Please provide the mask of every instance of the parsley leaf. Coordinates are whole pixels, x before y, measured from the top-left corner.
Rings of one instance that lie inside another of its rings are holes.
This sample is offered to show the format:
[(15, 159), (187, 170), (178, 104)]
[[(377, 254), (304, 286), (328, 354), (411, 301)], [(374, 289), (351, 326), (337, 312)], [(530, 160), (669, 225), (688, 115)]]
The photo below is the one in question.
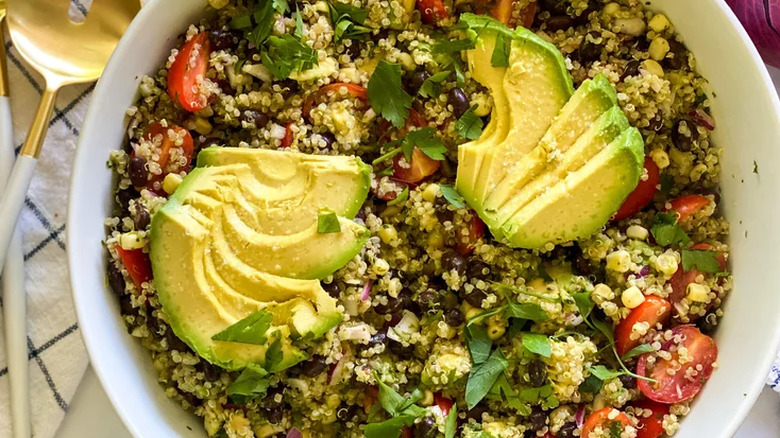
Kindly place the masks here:
[(658, 212), (655, 217), (651, 228), (651, 232), (656, 241), (659, 245), (666, 246), (679, 243), (684, 246), (688, 244), (691, 240), (682, 228), (677, 225), (677, 217), (675, 213), (663, 212)]
[(457, 430), (457, 404), (453, 404), (453, 405), (448, 414), (445, 420), (445, 429), (444, 433), (446, 438), (454, 438)]
[(259, 345), (265, 344), (267, 340), (266, 332), (271, 326), (274, 315), (264, 310), (259, 310), (228, 327), (222, 331), (212, 336), (211, 340)]
[(253, 12), (252, 11), (249, 28), (253, 23), (255, 27), (246, 35), (248, 41), (257, 47), (262, 47), (263, 44), (269, 36), (274, 22), (274, 11), (271, 2), (266, 1), (258, 4)]
[(272, 1), (268, 3), (272, 3), (273, 7), (279, 14), (283, 15), (290, 11), (290, 8), (287, 0), (270, 0)]
[(441, 84), (445, 79), (451, 75), (451, 71), (442, 71), (431, 76), (424, 81), (418, 92), (419, 95), (425, 98), (431, 98), (439, 95), (441, 91)]
[(694, 268), (694, 267), (700, 271), (713, 274), (721, 271), (720, 264), (717, 259), (717, 252), (708, 250), (694, 250), (682, 249), (682, 263), (684, 271), (689, 271)]
[(525, 388), (519, 392), (519, 397), (520, 399), (528, 403), (535, 404), (541, 401), (542, 409), (551, 409), (557, 407), (559, 403), (558, 399), (553, 395), (552, 386), (548, 384), (537, 388)]
[(492, 342), (488, 335), (486, 330), (484, 327), (476, 325), (472, 325), (466, 327), (467, 345), (474, 365), (478, 365), (486, 361), (489, 357), (492, 346)]
[(304, 353), (298, 356), (296, 361), (286, 361), (284, 366), (279, 366), (283, 363), (284, 355), (282, 348), (283, 343), (281, 334), (279, 332), (275, 332), (274, 341), (271, 343), (266, 352), (266, 358), (265, 368), (272, 373), (278, 372), (288, 368), (308, 358)]
[(440, 188), (444, 197), (449, 203), (458, 208), (466, 208), (465, 202), (463, 198), (454, 186), (445, 184), (440, 184)]
[(303, 35), (303, 20), (300, 11), (296, 4), (296, 14), (295, 12), (296, 25), (294, 33), (294, 36), (299, 39), (301, 39)]
[(525, 349), (532, 353), (538, 354), (538, 355), (549, 358), (551, 355), (551, 344), (549, 339), (545, 334), (529, 333), (522, 333), (522, 344)]
[(265, 396), (268, 387), (270, 383), (267, 371), (258, 365), (249, 364), (242, 372), (227, 388), (227, 393), (232, 399), (245, 402), (252, 398), (259, 396)]
[(318, 219), (318, 228), (317, 230), (319, 234), (339, 233), (341, 230), (339, 219), (335, 212), (330, 212), (324, 211), (319, 214)]
[(384, 410), (392, 416), (407, 415), (417, 418), (425, 414), (425, 409), (418, 406), (414, 403), (422, 398), (422, 391), (417, 390), (411, 394), (408, 398), (402, 396), (390, 386), (386, 384), (375, 374), (376, 379), (379, 389), (378, 400)]
[(335, 23), (343, 19), (347, 19), (353, 22), (361, 25), (364, 24), (368, 14), (366, 10), (352, 5), (350, 4), (336, 1), (328, 3), (332, 23)]
[(509, 67), (509, 58), (511, 46), (511, 41), (509, 37), (505, 35), (498, 35), (491, 58), (491, 64), (493, 67), (500, 68)]
[(579, 293), (576, 293), (572, 295), (576, 305), (581, 315), (586, 321), (594, 307), (594, 302), (592, 301), (590, 292), (583, 292)]
[(587, 368), (592, 374), (598, 378), (603, 381), (618, 377), (623, 374), (622, 372), (610, 370), (602, 365), (598, 365)]
[(401, 148), (407, 160), (410, 161), (415, 147), (416, 147), (427, 156), (432, 159), (437, 161), (441, 161), (445, 159), (444, 155), (447, 150), (440, 138), (436, 137), (436, 129), (427, 126), (415, 130), (409, 131), (402, 140)]
[(635, 347), (629, 351), (624, 354), (621, 359), (624, 361), (643, 354), (654, 351), (650, 344), (642, 344), (636, 347)]
[(474, 105), (465, 112), (458, 120), (455, 125), (456, 131), (463, 137), (470, 140), (475, 140), (481, 136), (484, 124), (483, 120), (475, 114), (476, 105)]
[(414, 423), (415, 417), (410, 415), (401, 415), (379, 423), (371, 423), (366, 426), (364, 431), (366, 438), (398, 438), (401, 433), (401, 429), (405, 426), (410, 426)]
[(289, 34), (285, 34), (280, 37), (274, 36), (269, 36), (267, 42), (268, 50), (261, 52), (262, 63), (279, 79), (287, 79), (293, 71), (304, 71), (312, 68), (319, 63), (317, 54), (311, 47), (294, 36)]
[(583, 393), (598, 393), (603, 385), (603, 381), (596, 376), (592, 374), (586, 378), (579, 386), (579, 391)]
[(368, 99), (374, 111), (393, 124), (397, 128), (404, 126), (411, 107), (412, 99), (410, 95), (404, 91), (401, 82), (401, 66), (397, 64), (392, 64), (385, 61), (380, 61), (374, 71), (368, 83)]
[(610, 344), (614, 345), (614, 330), (611, 324), (594, 318), (592, 321), (593, 326), (606, 337)]
[(401, 203), (405, 202), (408, 198), (409, 194), (409, 186), (405, 186), (402, 192), (399, 194), (393, 199), (387, 202), (387, 206), (392, 206)]
[(485, 396), (499, 377), (508, 366), (508, 362), (504, 355), (499, 348), (494, 350), (486, 361), (473, 367), (469, 374), (466, 387), (465, 398), (469, 409), (473, 409)]
[(550, 318), (547, 313), (543, 310), (539, 304), (533, 303), (516, 303), (510, 302), (507, 307), (507, 316), (517, 318), (531, 320), (537, 322), (545, 321)]
[(660, 176), (660, 191), (664, 196), (668, 195), (674, 183), (674, 178), (670, 175), (663, 172)]

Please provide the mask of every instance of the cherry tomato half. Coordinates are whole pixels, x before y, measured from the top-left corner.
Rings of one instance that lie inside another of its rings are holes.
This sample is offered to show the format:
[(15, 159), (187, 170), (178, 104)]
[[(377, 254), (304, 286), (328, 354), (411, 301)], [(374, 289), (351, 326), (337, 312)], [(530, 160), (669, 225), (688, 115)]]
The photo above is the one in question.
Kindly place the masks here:
[(612, 430), (617, 430), (622, 431), (627, 426), (631, 426), (632, 424), (630, 418), (624, 413), (612, 408), (603, 408), (592, 413), (586, 420), (583, 426), (581, 437), (584, 438), (589, 438), (591, 433), (597, 428), (599, 427), (603, 430), (610, 432), (610, 436), (615, 436), (615, 434), (611, 434)]
[[(485, 223), (480, 218), (476, 216), (476, 213), (472, 212), (472, 217), (468, 224), (468, 236), (464, 236), (460, 235), (456, 250), (461, 256), (468, 256), (474, 251), (476, 242), (484, 236), (485, 232)], [(462, 239), (466, 237), (465, 241)]]
[[(157, 163), (163, 171), (160, 175), (153, 175), (147, 184), (147, 188), (154, 190), (154, 183), (163, 180), (168, 173), (177, 173), (189, 169), (194, 152), (194, 143), (191, 134), (185, 129), (176, 125), (170, 124), (165, 128), (160, 122), (156, 122), (150, 125), (145, 135), (146, 141), (157, 141), (158, 137), (160, 142), (159, 147), (160, 151), (158, 156)], [(178, 162), (174, 165), (170, 165), (171, 151), (175, 148), (180, 148), (184, 163)], [(170, 133), (172, 129), (177, 136), (181, 136), (182, 140), (182, 144), (178, 147), (171, 138)]]
[(430, 24), (435, 24), (439, 21), (447, 18), (449, 15), (442, 0), (417, 0), (416, 7), (420, 11), (423, 22)]
[(196, 112), (205, 108), (208, 104), (208, 97), (201, 93), (200, 85), (206, 76), (210, 51), (210, 41), (206, 32), (202, 32), (194, 36), (181, 47), (168, 73), (168, 93), (172, 100), (176, 101), (186, 110), (190, 112)]
[(397, 154), (394, 158), (394, 165), (393, 179), (406, 183), (417, 183), (436, 172), (439, 169), (441, 162), (433, 159), (424, 154), (419, 148), (415, 147), (411, 156), (411, 160), (407, 162), (403, 154)]
[(649, 157), (645, 157), (644, 167), (648, 176), (647, 180), (640, 180), (636, 188), (629, 194), (627, 198), (612, 218), (612, 220), (619, 220), (631, 217), (651, 202), (656, 192), (656, 188), (660, 181), (660, 171), (656, 163)]
[(526, 28), (530, 27), (534, 20), (537, 10), (537, 5), (536, 1), (530, 2), (519, 11), (517, 18), (513, 17), (513, 12), (515, 8), (516, 0), (478, 0), (476, 6), (476, 12), (480, 14), (489, 14), (495, 19), (510, 27), (514, 28), (519, 24)]
[(143, 252), (142, 249), (128, 250), (123, 249), (120, 245), (115, 246), (116, 251), (126, 268), (135, 286), (141, 291), (142, 283), (150, 281), (153, 277), (150, 258), (148, 254)]
[(434, 401), (435, 405), (439, 408), (445, 418), (453, 407), (453, 401), (443, 396), (438, 392), (434, 394)]
[(637, 323), (649, 323), (652, 329), (659, 323), (663, 325), (668, 321), (671, 315), (671, 304), (666, 300), (655, 295), (647, 295), (644, 302), (630, 312), (627, 317), (618, 324), (615, 330), (615, 336), (616, 348), (619, 355), (622, 356), (641, 343), (641, 338), (633, 340), (630, 337), (632, 331), (632, 327)]
[(637, 438), (658, 438), (665, 433), (663, 426), (663, 422), (664, 416), (669, 414), (669, 405), (659, 403), (648, 400), (643, 400), (633, 403), (634, 407), (647, 411), (651, 411), (650, 417), (635, 415), (638, 420), (637, 431)]
[(314, 106), (319, 104), (322, 98), (339, 92), (342, 88), (346, 90), (348, 94), (364, 102), (368, 99), (366, 87), (354, 84), (341, 82), (336, 82), (323, 86), (315, 92), (311, 94), (305, 99), (303, 107), (303, 115), (307, 120)]
[[(680, 309), (678, 305), (687, 295), (687, 289), (689, 284), (694, 283), (697, 277), (703, 274), (695, 267), (688, 271), (685, 271), (681, 263), (677, 271), (673, 275), (669, 281), (672, 289), (669, 299), (673, 307), (674, 314), (678, 314)], [(699, 243), (692, 246), (692, 250), (715, 251), (715, 249), (712, 245), (705, 243)], [(721, 270), (726, 270), (726, 260), (724, 254), (718, 253), (715, 257), (719, 264)], [(697, 315), (689, 315), (690, 320), (693, 321), (700, 317)]]
[(671, 206), (670, 211), (676, 212), (678, 218), (678, 222), (682, 222), (699, 211), (703, 208), (711, 203), (711, 200), (701, 195), (686, 195), (676, 198), (670, 202)]
[[(660, 403), (671, 404), (689, 400), (696, 396), (704, 384), (711, 376), (718, 352), (717, 347), (713, 339), (703, 334), (694, 325), (683, 325), (675, 327), (672, 331), (674, 337), (661, 348), (671, 353), (670, 359), (665, 359), (652, 352), (642, 355), (637, 364), (637, 375), (655, 379), (655, 383), (638, 378), (638, 386), (642, 393), (650, 399)], [(682, 364), (677, 350), (680, 346), (686, 348), (686, 360)], [(656, 359), (651, 363), (650, 357)]]

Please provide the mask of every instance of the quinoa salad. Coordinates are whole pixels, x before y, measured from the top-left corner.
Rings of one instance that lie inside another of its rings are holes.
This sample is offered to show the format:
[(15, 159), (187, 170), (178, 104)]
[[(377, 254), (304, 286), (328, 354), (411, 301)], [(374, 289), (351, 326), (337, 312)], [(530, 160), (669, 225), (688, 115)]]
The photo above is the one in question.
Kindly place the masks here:
[(728, 224), (718, 211), (721, 149), (709, 139), (716, 125), (709, 108), (714, 95), (696, 69), (696, 59), (665, 14), (638, 0), (210, 0), (201, 20), (185, 29), (158, 71), (140, 79), (138, 101), (127, 110), (128, 138), (107, 160), (116, 175), (115, 215), (106, 220), (107, 281), (116, 296), (129, 333), (149, 351), (164, 393), (201, 419), (209, 437), (654, 438), (674, 436), (700, 390), (718, 366), (714, 334), (733, 280), (728, 270)]

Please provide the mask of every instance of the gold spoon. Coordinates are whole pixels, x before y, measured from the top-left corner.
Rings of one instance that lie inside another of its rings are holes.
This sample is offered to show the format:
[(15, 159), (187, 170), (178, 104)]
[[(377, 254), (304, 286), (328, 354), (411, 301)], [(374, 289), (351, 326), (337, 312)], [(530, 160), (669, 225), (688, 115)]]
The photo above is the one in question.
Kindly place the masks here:
[(7, 22), (14, 45), (23, 58), (45, 78), (45, 86), (37, 112), (14, 168), (0, 205), (0, 266), (3, 266), (10, 239), (37, 161), (47, 130), (58, 90), (65, 85), (90, 82), (97, 80), (120, 38), (140, 8), (140, 0), (95, 0), (85, 20), (81, 23), (73, 23), (68, 16), (69, 0), (6, 0), (8, 4)]

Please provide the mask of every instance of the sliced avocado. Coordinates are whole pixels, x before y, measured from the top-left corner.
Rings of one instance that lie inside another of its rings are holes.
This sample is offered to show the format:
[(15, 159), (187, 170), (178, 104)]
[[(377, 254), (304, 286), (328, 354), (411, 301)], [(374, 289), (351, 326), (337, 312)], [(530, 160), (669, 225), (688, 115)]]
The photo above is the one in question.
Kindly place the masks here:
[[(502, 179), (513, 170), (514, 165), (537, 145), (573, 92), (572, 80), (566, 68), (564, 60), (557, 48), (526, 29), (518, 28), (512, 41), (509, 59), (509, 67), (504, 77), (503, 89), (508, 101), (510, 125), (510, 129), (503, 142), (483, 145), (483, 156), (479, 166), (479, 172), (473, 186), (466, 189), (479, 207)], [(464, 159), (470, 158), (464, 154)]]
[[(498, 235), (503, 236), (506, 228), (504, 225), (516, 212), (545, 193), (551, 187), (571, 172), (580, 168), (621, 134), (629, 125), (626, 117), (619, 107), (613, 107), (599, 117), (597, 121), (564, 152), (556, 156), (543, 172), (521, 186), (514, 186), (508, 189), (502, 187), (498, 190), (505, 192), (515, 191), (502, 205), (497, 203), (486, 205), (483, 219), (492, 230), (499, 230)], [(512, 184), (514, 181), (504, 181), (500, 184)], [(541, 160), (548, 161), (547, 156), (543, 156)]]
[(604, 75), (599, 74), (593, 79), (584, 81), (565, 105), (537, 146), (529, 153), (521, 158), (506, 177), (498, 183), (493, 191), (484, 202), (484, 211), (495, 211), (502, 205), (522, 187), (550, 166), (556, 164), (556, 160), (550, 160), (551, 155), (565, 153), (575, 142), (604, 112), (617, 105), (617, 100), (615, 91)]
[(507, 69), (502, 67), (492, 67), (491, 62), (492, 54), (495, 47), (497, 36), (496, 32), (486, 32), (482, 34), (475, 48), (467, 51), (467, 57), (468, 67), (472, 74), (473, 78), (489, 90), (493, 98), (494, 103), (489, 122), (478, 139), (459, 146), (458, 151), (459, 168), (458, 166), (456, 185), (458, 189), (467, 201), (472, 204), (477, 200), (471, 197), (472, 189), (477, 179), (482, 158), (482, 146), (503, 142), (509, 131), (509, 104), (504, 91), (504, 79)]
[(262, 149), (209, 147), (198, 154), (198, 167), (224, 166), (234, 164), (247, 164), (254, 178), (239, 178), (242, 188), (240, 201), (246, 200), (242, 207), (248, 212), (247, 203), (264, 206), (255, 210), (256, 221), (246, 220), (257, 225), (257, 230), (267, 234), (284, 235), (303, 230), (309, 226), (322, 208), (326, 207), (338, 215), (351, 219), (355, 217), (366, 198), (369, 190), (371, 169), (358, 158), (349, 156), (322, 156)]
[(587, 237), (599, 230), (610, 218), (636, 186), (642, 173), (644, 157), (644, 143), (640, 133), (634, 128), (628, 128), (616, 139), (578, 170), (567, 175), (563, 180), (559, 181), (545, 193), (532, 201), (511, 218), (504, 227), (505, 236), (513, 247), (538, 248), (548, 243), (555, 244)]

